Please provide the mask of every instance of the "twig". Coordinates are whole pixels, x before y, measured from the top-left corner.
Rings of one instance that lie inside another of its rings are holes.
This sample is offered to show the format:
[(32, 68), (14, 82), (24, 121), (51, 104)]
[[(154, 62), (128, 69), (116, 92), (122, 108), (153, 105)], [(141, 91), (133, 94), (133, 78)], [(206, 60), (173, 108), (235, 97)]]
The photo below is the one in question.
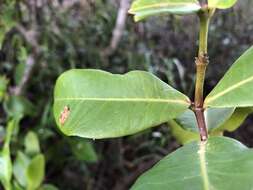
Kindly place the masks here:
[(103, 52), (104, 55), (107, 56), (108, 56), (114, 53), (114, 52), (117, 48), (120, 41), (125, 28), (125, 25), (127, 16), (127, 12), (129, 8), (130, 4), (130, 0), (121, 0), (119, 9), (118, 11), (117, 18), (114, 30), (113, 31), (112, 36), (109, 47), (106, 48)]

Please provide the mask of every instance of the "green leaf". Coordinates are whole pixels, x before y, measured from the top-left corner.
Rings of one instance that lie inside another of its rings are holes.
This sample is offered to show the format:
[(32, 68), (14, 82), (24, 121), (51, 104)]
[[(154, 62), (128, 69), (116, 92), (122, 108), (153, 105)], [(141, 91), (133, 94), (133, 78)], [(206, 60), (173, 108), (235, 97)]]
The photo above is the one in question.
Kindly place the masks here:
[(27, 115), (32, 116), (36, 113), (36, 110), (34, 106), (29, 100), (24, 97), (20, 96), (10, 96), (8, 100), (8, 101), (5, 102), (4, 106), (5, 110), (8, 114), (9, 117), (14, 118), (18, 120), (22, 119), (23, 117)]
[(208, 0), (208, 7), (213, 8), (226, 9), (231, 7), (238, 1), (236, 0)]
[(233, 65), (217, 85), (206, 98), (204, 103), (204, 107), (218, 107), (222, 108), (227, 107), (249, 107), (253, 106), (253, 50), (253, 46), (243, 54)]
[(26, 173), (28, 188), (26, 189), (30, 190), (34, 190), (38, 188), (41, 184), (44, 178), (45, 170), (45, 159), (43, 155), (41, 154), (39, 154), (33, 158), (29, 164), (27, 169), (26, 172)]
[(13, 165), (13, 172), (15, 177), (17, 181), (21, 186), (26, 187), (27, 185), (26, 171), (28, 166), (30, 162), (30, 160), (23, 152), (19, 151), (17, 154), (16, 160), (15, 161)]
[(4, 143), (3, 148), (0, 152), (0, 181), (3, 185), (5, 189), (6, 190), (11, 190), (11, 182), (10, 184), (12, 173), (12, 166), (10, 154), (10, 144), (12, 133), (16, 125), (16, 124), (15, 120), (12, 120), (8, 122), (7, 129), (6, 137)]
[(205, 190), (217, 189), (218, 190), (250, 190), (253, 186), (253, 151), (249, 149), (237, 141), (229, 138), (221, 137), (210, 137), (207, 142), (193, 142), (186, 145), (163, 159), (151, 169), (140, 177), (131, 189), (134, 190), (180, 190), (184, 189)]
[(168, 121), (182, 113), (190, 106), (190, 102), (187, 97), (148, 72), (140, 71), (136, 71), (130, 72), (124, 75), (112, 74), (107, 72), (96, 70), (82, 70), (75, 69), (64, 73), (58, 79), (55, 87), (54, 102), (54, 113), (57, 124), (62, 132), (67, 135), (74, 135), (82, 137), (99, 139), (103, 138), (118, 137), (133, 134)]
[[(206, 122), (206, 125), (208, 129), (208, 131), (211, 131), (219, 127), (220, 126), (230, 118), (233, 113), (235, 109), (233, 108), (207, 108), (204, 113)], [(197, 120), (193, 111), (188, 109), (187, 111), (186, 111), (174, 120), (182, 127), (182, 128), (190, 132), (198, 132)]]
[(209, 132), (216, 128), (220, 126), (225, 122), (231, 117), (235, 110), (235, 108), (219, 108), (221, 109), (213, 108), (209, 108), (204, 112), (205, 116), (206, 124)]
[(69, 141), (71, 148), (72, 151), (77, 160), (89, 162), (96, 162), (98, 161), (98, 157), (92, 143), (89, 140), (81, 138), (76, 138), (74, 137), (69, 140)]
[(135, 0), (132, 4), (131, 9), (130, 7), (129, 13), (134, 14), (135, 16), (135, 21), (139, 21), (147, 17), (155, 15), (159, 15), (163, 13), (177, 14), (180, 15), (189, 14), (197, 12), (202, 8), (197, 0)]
[(217, 133), (227, 131), (231, 132), (235, 130), (239, 127), (240, 127), (243, 122), (247, 117), (249, 114), (253, 112), (252, 108), (237, 108), (230, 118), (230, 119), (225, 122), (224, 124), (210, 132), (213, 133)]
[(0, 103), (2, 101), (6, 93), (8, 84), (9, 83), (8, 79), (4, 76), (0, 76)]
[(40, 148), (39, 141), (37, 134), (31, 131), (29, 131), (25, 138), (25, 152), (30, 155), (38, 154), (40, 152)]
[(171, 130), (172, 135), (176, 138), (177, 142), (181, 144), (186, 144), (193, 141), (201, 139), (200, 138), (199, 134), (198, 132), (194, 132), (186, 130), (175, 121), (173, 120), (172, 120), (168, 122), (168, 124)]
[(40, 190), (58, 190), (58, 188), (51, 184), (44, 184), (43, 186), (38, 189)]

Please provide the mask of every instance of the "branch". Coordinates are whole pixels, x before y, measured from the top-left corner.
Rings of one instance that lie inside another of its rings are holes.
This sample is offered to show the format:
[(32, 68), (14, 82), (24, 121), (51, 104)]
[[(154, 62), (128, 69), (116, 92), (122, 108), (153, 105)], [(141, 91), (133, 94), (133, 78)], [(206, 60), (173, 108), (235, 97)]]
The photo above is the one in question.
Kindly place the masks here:
[(23, 92), (26, 86), (26, 85), (30, 78), (32, 74), (33, 69), (36, 64), (38, 56), (41, 54), (41, 49), (37, 42), (37, 33), (33, 30), (27, 30), (22, 26), (17, 24), (16, 29), (23, 37), (28, 44), (31, 45), (32, 49), (32, 53), (28, 56), (26, 61), (25, 64), (25, 68), (24, 73), (20, 82), (19, 85), (15, 86), (13, 89), (13, 94), (17, 95), (21, 95)]
[(130, 0), (121, 0), (120, 5), (117, 16), (117, 18), (114, 30), (113, 31), (112, 36), (109, 47), (106, 48), (103, 52), (104, 55), (107, 56), (108, 56), (114, 53), (114, 52), (117, 48), (120, 41), (125, 28), (126, 19), (127, 17), (127, 13), (130, 6)]

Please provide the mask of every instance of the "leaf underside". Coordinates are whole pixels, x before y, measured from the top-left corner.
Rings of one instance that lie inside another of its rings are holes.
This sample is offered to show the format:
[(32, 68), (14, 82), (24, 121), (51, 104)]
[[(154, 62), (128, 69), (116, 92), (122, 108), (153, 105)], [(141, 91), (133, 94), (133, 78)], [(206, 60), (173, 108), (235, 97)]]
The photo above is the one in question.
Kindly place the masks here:
[(135, 16), (135, 21), (138, 21), (150, 16), (159, 15), (163, 13), (168, 13), (181, 15), (194, 13), (199, 11), (201, 8), (198, 1), (194, 0), (138, 0), (134, 1), (129, 11), (129, 13), (134, 14)]
[(208, 7), (213, 8), (226, 9), (231, 7), (238, 1), (236, 0), (208, 0)]
[(150, 170), (142, 175), (133, 186), (130, 190), (181, 190), (185, 189), (204, 190), (210, 190), (214, 189), (221, 190), (247, 190), (252, 189), (253, 185), (252, 177), (253, 179), (253, 151), (249, 149), (237, 141), (229, 138), (221, 137), (211, 137), (206, 143), (200, 142), (193, 142), (186, 145), (163, 159)]
[(54, 113), (57, 124), (62, 132), (67, 135), (73, 135), (82, 137), (99, 139), (104, 138), (118, 137), (132, 134), (168, 121), (182, 113), (190, 106), (189, 100), (186, 96), (174, 89), (151, 74), (143, 71), (135, 71), (122, 75), (112, 74), (107, 72), (95, 70), (83, 70), (71, 70), (61, 75), (57, 81), (54, 98)]

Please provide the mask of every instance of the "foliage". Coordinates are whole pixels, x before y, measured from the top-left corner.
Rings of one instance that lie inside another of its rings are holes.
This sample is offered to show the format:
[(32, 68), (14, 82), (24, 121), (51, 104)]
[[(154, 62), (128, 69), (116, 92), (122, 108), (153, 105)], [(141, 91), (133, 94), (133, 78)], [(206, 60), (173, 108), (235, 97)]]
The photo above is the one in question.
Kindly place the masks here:
[[(97, 141), (74, 137), (64, 137), (61, 133), (61, 125), (57, 130), (54, 118), (52, 108), (53, 87), (56, 79), (60, 74), (69, 69), (82, 68), (102, 69), (114, 73), (125, 73), (132, 70), (144, 70), (152, 73), (166, 83), (192, 98), (194, 75), (193, 59), (195, 52), (194, 46), (197, 34), (194, 16), (179, 17), (171, 14), (171, 10), (159, 10), (162, 15), (159, 19), (150, 17), (144, 22), (136, 24), (132, 22), (131, 15), (127, 20), (120, 44), (112, 55), (107, 56), (103, 53), (109, 44), (117, 17), (118, 2), (114, 1), (67, 1), (45, 1), (41, 4), (28, 3), (33, 1), (7, 1), (0, 2), (0, 33), (1, 39), (0, 62), (0, 111), (0, 152), (3, 152), (8, 131), (7, 127), (14, 120), (15, 125), (10, 143), (10, 154), (1, 155), (5, 163), (12, 163), (12, 171), (4, 172), (5, 183), (10, 185), (14, 189), (23, 189), (39, 187), (38, 189), (80, 189), (80, 187), (87, 189), (129, 189), (139, 175), (167, 154), (179, 147), (180, 143), (188, 143), (199, 139), (196, 125), (192, 129), (180, 122), (180, 114), (173, 120), (168, 121), (168, 127), (164, 124), (159, 127), (149, 128), (136, 135), (115, 139), (101, 140)], [(224, 11), (217, 11), (210, 27), (210, 43), (209, 53), (211, 61), (206, 80), (206, 94), (210, 91), (236, 57), (251, 45), (252, 34), (251, 0), (244, 0), (237, 3), (235, 8)], [(208, 131), (210, 136), (223, 134), (235, 137), (250, 145), (250, 130), (244, 127), (239, 130), (239, 137), (237, 129), (248, 115), (252, 112), (251, 108), (232, 108), (227, 109), (211, 108), (211, 118), (225, 115), (217, 120), (210, 120), (209, 125), (215, 127)], [(39, 169), (37, 175), (29, 175), (35, 169), (28, 171), (28, 166), (38, 156), (40, 168), (43, 168), (43, 159), (47, 170)], [(28, 64), (32, 60), (36, 60), (29, 78), (21, 89), (21, 93), (15, 94), (23, 83)], [(131, 109), (133, 115), (145, 114)], [(217, 8), (224, 6), (224, 0)], [(231, 0), (226, 6), (233, 6)], [(249, 118), (246, 124), (250, 126), (251, 122)], [(245, 129), (245, 133), (240, 133), (241, 129)], [(58, 114), (55, 121), (59, 121)], [(4, 164), (7, 169), (9, 164)], [(178, 139), (176, 143), (174, 137)], [(99, 118), (94, 116), (95, 120)]]

